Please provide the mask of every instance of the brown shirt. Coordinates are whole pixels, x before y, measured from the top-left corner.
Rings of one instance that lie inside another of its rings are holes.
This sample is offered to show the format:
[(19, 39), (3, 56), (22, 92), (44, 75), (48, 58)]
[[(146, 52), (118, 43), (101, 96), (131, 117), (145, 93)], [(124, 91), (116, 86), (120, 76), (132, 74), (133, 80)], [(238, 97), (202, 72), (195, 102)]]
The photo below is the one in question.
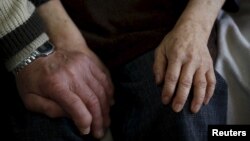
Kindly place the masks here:
[[(62, 0), (64, 6), (73, 20), (82, 32), (89, 46), (104, 62), (108, 67), (112, 68), (128, 62), (129, 61), (148, 51), (157, 47), (163, 38), (173, 27), (187, 4), (188, 0), (102, 0)], [(210, 48), (214, 47), (216, 40), (212, 39), (209, 44)]]

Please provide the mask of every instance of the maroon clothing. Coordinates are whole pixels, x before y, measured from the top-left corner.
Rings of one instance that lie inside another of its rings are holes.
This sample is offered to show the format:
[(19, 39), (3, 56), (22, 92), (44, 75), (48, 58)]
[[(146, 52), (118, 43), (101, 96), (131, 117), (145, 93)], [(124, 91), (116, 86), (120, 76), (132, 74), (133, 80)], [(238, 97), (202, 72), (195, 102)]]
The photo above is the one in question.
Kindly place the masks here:
[(122, 64), (148, 51), (157, 47), (163, 38), (174, 26), (179, 17), (186, 6), (188, 0), (102, 0), (62, 0), (65, 8), (75, 23), (81, 30), (89, 46), (104, 62), (109, 67), (114, 67)]

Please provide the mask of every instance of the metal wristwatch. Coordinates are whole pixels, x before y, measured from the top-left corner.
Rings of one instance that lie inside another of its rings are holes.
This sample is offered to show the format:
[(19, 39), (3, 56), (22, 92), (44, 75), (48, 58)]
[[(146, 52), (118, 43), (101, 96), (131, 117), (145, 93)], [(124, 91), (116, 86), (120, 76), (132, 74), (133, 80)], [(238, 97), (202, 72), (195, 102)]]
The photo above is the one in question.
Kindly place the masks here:
[(16, 74), (22, 69), (26, 66), (33, 62), (35, 60), (40, 57), (48, 56), (50, 54), (54, 52), (54, 45), (52, 44), (48, 41), (46, 42), (42, 45), (39, 47), (34, 51), (29, 55), (31, 56), (29, 56), (19, 63), (13, 71)]

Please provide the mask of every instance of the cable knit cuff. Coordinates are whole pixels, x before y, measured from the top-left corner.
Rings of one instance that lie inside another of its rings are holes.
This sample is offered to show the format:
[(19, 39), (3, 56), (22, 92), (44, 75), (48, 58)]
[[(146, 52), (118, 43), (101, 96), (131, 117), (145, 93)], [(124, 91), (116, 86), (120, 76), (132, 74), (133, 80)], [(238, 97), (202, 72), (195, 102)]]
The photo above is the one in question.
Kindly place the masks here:
[(28, 45), (8, 60), (5, 65), (8, 71), (10, 71), (14, 70), (17, 65), (23, 60), (26, 58), (28, 58), (33, 51), (34, 53), (34, 49), (35, 51), (36, 49), (47, 41), (48, 41), (48, 36), (44, 33), (43, 33)]
[(48, 41), (48, 36), (44, 33), (44, 29), (42, 25), (42, 21), (38, 15), (35, 10), (35, 6), (31, 2), (27, 0), (0, 0), (0, 22), (1, 20), (0, 29), (0, 46), (1, 52), (0, 50), (1, 56), (6, 62), (6, 68), (10, 71), (20, 62), (29, 55), (33, 51), (45, 42)]

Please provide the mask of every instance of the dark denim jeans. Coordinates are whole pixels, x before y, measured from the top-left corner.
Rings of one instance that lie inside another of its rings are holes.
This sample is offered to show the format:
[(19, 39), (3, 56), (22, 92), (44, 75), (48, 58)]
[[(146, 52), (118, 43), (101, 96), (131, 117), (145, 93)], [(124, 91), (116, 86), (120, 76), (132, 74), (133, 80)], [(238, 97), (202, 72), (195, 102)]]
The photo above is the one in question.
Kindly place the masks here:
[[(184, 109), (179, 113), (174, 113), (169, 105), (163, 105), (161, 102), (161, 86), (156, 86), (153, 75), (152, 68), (154, 57), (154, 52), (151, 51), (123, 66), (112, 73), (115, 86), (115, 105), (111, 107), (111, 116), (112, 120), (111, 129), (113, 137), (115, 141), (150, 141), (154, 140), (161, 141), (207, 141), (207, 126), (210, 124), (226, 124), (227, 98), (227, 87), (225, 82), (221, 76), (216, 72), (217, 83), (215, 93), (208, 106), (203, 106), (200, 112), (196, 114), (192, 114), (190, 111), (190, 102), (192, 98), (192, 90)], [(9, 86), (12, 84), (12, 88), (8, 87), (4, 87), (15, 96), (7, 96), (4, 100), (8, 99), (9, 106), (1, 107), (6, 111), (5, 117), (7, 117), (4, 122), (10, 128), (5, 128), (5, 132), (11, 133), (9, 138), (13, 137), (17, 141), (95, 141), (91, 136), (81, 136), (71, 120), (66, 118), (51, 119), (43, 115), (30, 112), (25, 109), (21, 101), (17, 95), (12, 80), (12, 82), (5, 84)]]
[(192, 114), (190, 110), (190, 105), (192, 98), (192, 89), (183, 110), (179, 113), (173, 112), (170, 105), (163, 105), (161, 102), (161, 93), (162, 87), (155, 84), (152, 68), (154, 59), (154, 52), (152, 51), (138, 58), (126, 65), (116, 72), (115, 78), (116, 90), (116, 96), (115, 94), (116, 103), (112, 108), (111, 114), (113, 123), (111, 127), (115, 141), (155, 141), (153, 140), (162, 141), (207, 141), (207, 129), (209, 124), (226, 124), (227, 98), (227, 86), (223, 78), (216, 72), (217, 83), (214, 95), (210, 101), (209, 105), (203, 106), (200, 112), (196, 114)]

